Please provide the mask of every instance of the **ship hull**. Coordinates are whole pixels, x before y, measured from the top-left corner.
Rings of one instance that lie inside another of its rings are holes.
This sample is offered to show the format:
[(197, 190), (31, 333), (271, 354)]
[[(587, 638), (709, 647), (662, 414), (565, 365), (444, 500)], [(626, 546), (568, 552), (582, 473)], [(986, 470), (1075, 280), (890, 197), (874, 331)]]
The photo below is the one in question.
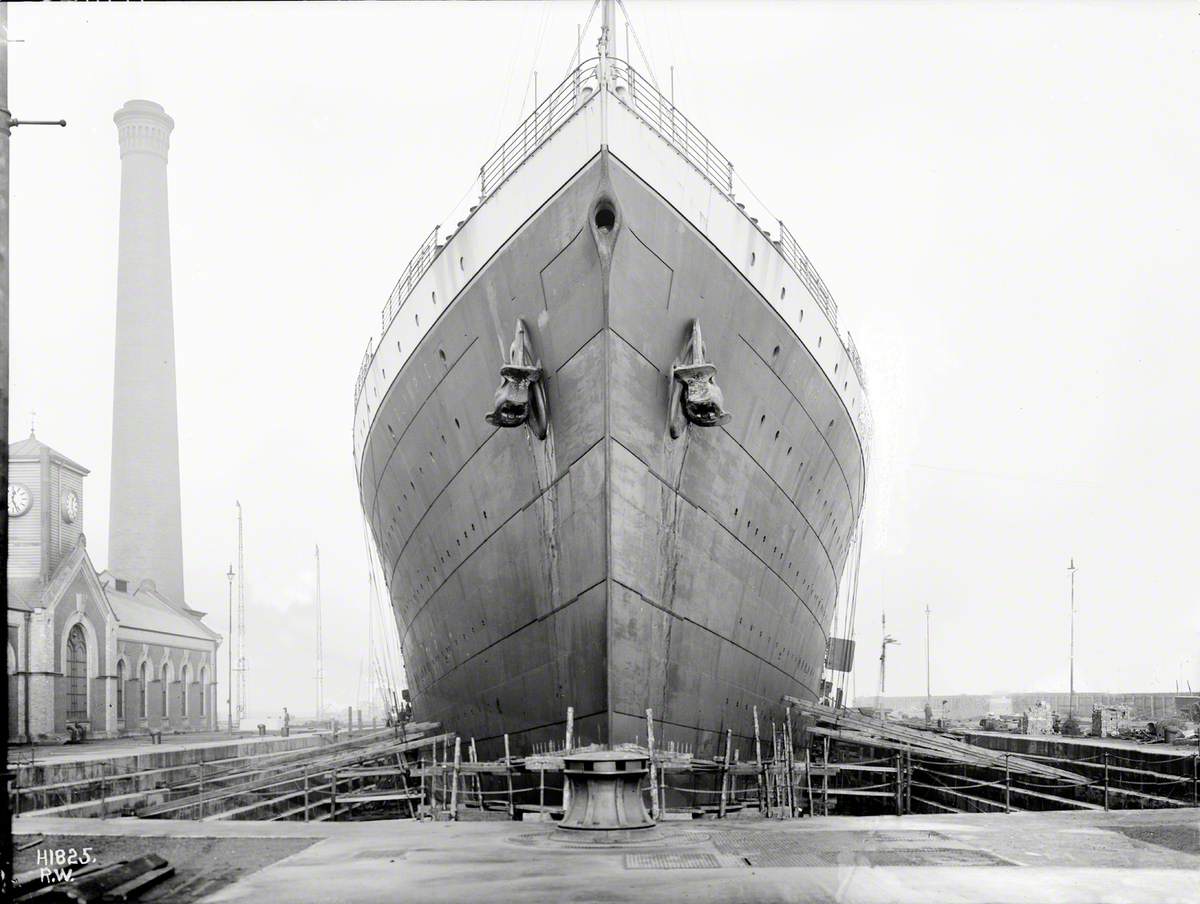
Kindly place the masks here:
[[(618, 157), (604, 150), (594, 157), (532, 214), (443, 311), (381, 395), (370, 424), (360, 470), (362, 500), (386, 576), (416, 718), (439, 721), (478, 744), (482, 756), (496, 751), (507, 732), (514, 755), (545, 741), (562, 743), (569, 706), (577, 742), (616, 743), (646, 739), (646, 709), (653, 710), (658, 742), (686, 745), (700, 756), (718, 753), (728, 731), (744, 756), (752, 755), (756, 708), (764, 740), (784, 718), (783, 695), (816, 699), (837, 590), (861, 507), (865, 466), (861, 439), (832, 378), (779, 313), (696, 227)], [(523, 320), (544, 373), (550, 428), (544, 441), (527, 428), (497, 428), (485, 421), (518, 319)], [(721, 427), (689, 427), (675, 440), (669, 431), (670, 373), (696, 320), (733, 420)], [(593, 219), (598, 198), (612, 201), (617, 223), (602, 233)]]

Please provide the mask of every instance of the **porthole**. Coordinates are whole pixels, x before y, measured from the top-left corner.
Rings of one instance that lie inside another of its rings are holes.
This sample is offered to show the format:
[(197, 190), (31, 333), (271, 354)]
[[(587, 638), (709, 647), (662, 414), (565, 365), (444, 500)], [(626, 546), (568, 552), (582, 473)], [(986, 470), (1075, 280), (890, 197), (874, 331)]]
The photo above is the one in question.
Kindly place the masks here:
[(436, 307), (437, 302), (436, 291), (432, 291), (431, 294), (431, 298), (432, 302)]
[(779, 345), (774, 347), (772, 354), (772, 359), (777, 358), (781, 350)]
[(798, 316), (798, 322), (802, 322), (804, 318), (804, 311), (805, 310), (801, 309)]
[(438, 354), (442, 362), (445, 363), (446, 361), (446, 355), (443, 349), (439, 348)]
[(396, 344), (398, 354), (402, 354), (402, 349), (401, 344), (398, 340)]
[(419, 314), (414, 314), (414, 320), (416, 325), (419, 326)]
[(786, 296), (786, 286), (782, 286), (784, 287), (781, 287), (780, 298), (782, 302)]
[(818, 340), (818, 347), (820, 347), (821, 346), (823, 341), (823, 337), (819, 335)]
[(459, 261), (460, 267), (460, 271), (461, 271), (465, 270), (465, 266), (464, 259), (461, 255)]
[(756, 262), (756, 254), (752, 250), (751, 254), (751, 258), (750, 260), (751, 266), (754, 266)]
[(838, 372), (839, 368), (839, 363), (841, 362), (835, 362), (835, 374)]
[(765, 422), (765, 414), (763, 414), (760, 418), (760, 426), (762, 426)]
[(456, 417), (454, 420), (457, 429), (461, 429), (461, 426), (459, 421)]

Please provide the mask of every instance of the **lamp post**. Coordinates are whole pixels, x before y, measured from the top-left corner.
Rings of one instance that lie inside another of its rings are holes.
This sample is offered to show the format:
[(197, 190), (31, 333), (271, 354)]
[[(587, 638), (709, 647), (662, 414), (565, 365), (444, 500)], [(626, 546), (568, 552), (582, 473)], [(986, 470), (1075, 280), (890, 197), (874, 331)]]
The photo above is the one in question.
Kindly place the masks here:
[(233, 735), (232, 708), (232, 691), (233, 681), (232, 658), (233, 606), (233, 579), (235, 574), (231, 562), (227, 575), (229, 591), (229, 638), (227, 638), (228, 674), (227, 694), (228, 724), (230, 734)]

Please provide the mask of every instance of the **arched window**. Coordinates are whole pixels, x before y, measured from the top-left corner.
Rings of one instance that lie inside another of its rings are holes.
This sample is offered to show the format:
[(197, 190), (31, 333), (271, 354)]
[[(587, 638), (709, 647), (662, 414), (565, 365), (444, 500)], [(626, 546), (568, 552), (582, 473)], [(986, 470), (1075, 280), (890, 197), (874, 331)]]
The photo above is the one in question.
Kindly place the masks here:
[(126, 670), (124, 659), (118, 661), (117, 674), (117, 690), (116, 694), (117, 702), (117, 715), (119, 720), (125, 719), (125, 692)]
[(168, 691), (170, 675), (169, 668), (169, 662), (164, 661), (161, 667), (161, 693), (162, 717), (166, 719), (169, 715), (169, 700)]
[(200, 673), (200, 715), (205, 717), (207, 707), (206, 702), (208, 678), (207, 667), (202, 667)]
[(186, 663), (182, 669), (181, 673), (182, 693), (182, 716), (187, 717), (189, 713), (189, 690), (190, 668)]
[(85, 634), (81, 625), (75, 624), (68, 635), (65, 675), (67, 682), (67, 712), (66, 717), (68, 721), (86, 721), (88, 717), (87, 705), (88, 687), (87, 660), (87, 646)]
[(141, 686), (139, 698), (139, 714), (140, 718), (146, 718), (147, 714), (150, 677), (148, 665), (144, 660), (140, 665), (139, 676)]

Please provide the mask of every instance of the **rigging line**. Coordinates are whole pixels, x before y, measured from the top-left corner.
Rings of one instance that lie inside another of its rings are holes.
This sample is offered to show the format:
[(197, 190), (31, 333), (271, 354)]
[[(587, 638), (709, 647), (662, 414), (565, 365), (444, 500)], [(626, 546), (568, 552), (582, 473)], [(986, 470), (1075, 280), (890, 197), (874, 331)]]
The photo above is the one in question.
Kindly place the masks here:
[(658, 85), (652, 64), (647, 54), (644, 49), (636, 28), (628, 11), (623, 0), (618, 0), (618, 3), (633, 36), (636, 45), (648, 70), (652, 84), (658, 90)]
[[(508, 101), (511, 94), (513, 80), (516, 69), (518, 55), (514, 53), (510, 55), (510, 64), (508, 73), (506, 77), (506, 85), (504, 99), (499, 109), (498, 119), (494, 137), (491, 143), (494, 146), (499, 142), (507, 108)], [(520, 34), (525, 36), (526, 30), (524, 26), (530, 10), (526, 9), (525, 13), (521, 20)]]
[[(519, 123), (524, 117), (526, 105), (529, 98), (537, 69), (537, 65), (541, 50), (548, 27), (550, 16), (549, 0), (544, 0), (542, 21), (539, 30), (529, 74), (522, 97), (521, 108), (517, 118)], [(534, 97), (534, 109), (537, 105), (537, 99)]]
[[(564, 80), (571, 75), (579, 63), (581, 53), (582, 41), (582, 36), (576, 46), (566, 72), (564, 76)], [(600, 0), (594, 0), (580, 35), (585, 37), (595, 12), (599, 5)]]
[[(368, 524), (366, 515), (364, 511), (362, 525), (364, 548), (367, 556), (369, 571), (369, 611), (373, 613), (376, 603), (382, 609), (382, 599), (378, 589), (378, 581), (376, 575), (378, 560), (371, 545), (368, 534)], [(390, 687), (395, 687), (395, 677), (392, 671), (389, 653), (390, 644), (386, 644), (381, 636), (381, 648), (384, 653)], [(381, 618), (381, 629), (386, 630), (387, 619)]]
[[(864, 526), (863, 522), (864, 518), (861, 509), (855, 545), (855, 555), (852, 574), (851, 592), (847, 616), (846, 633), (845, 637), (853, 643), (855, 635), (855, 625), (862, 551)], [(845, 672), (842, 677), (843, 700), (847, 696), (850, 680), (851, 672)]]

